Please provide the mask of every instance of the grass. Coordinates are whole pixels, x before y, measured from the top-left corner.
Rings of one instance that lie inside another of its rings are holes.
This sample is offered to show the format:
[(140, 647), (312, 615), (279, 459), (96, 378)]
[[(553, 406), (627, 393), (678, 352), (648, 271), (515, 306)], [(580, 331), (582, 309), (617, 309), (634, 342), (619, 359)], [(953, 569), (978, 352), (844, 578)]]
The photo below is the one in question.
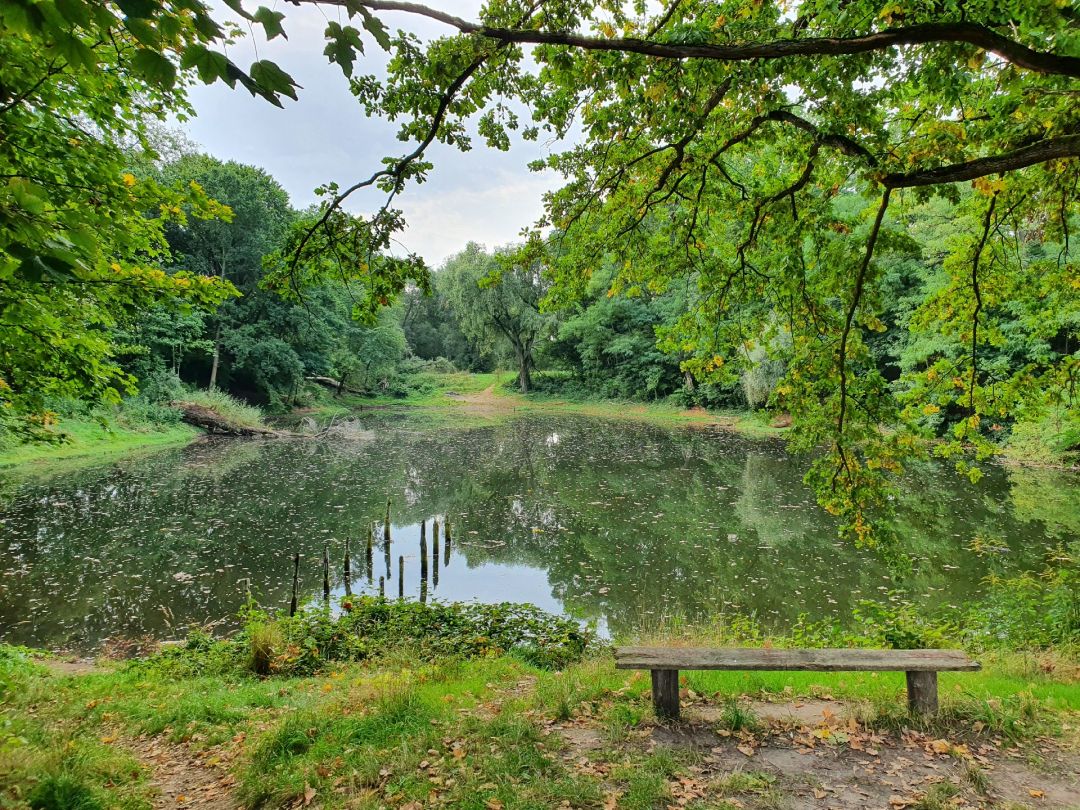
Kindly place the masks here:
[(184, 393), (182, 402), (201, 406), (212, 410), (228, 423), (241, 427), (260, 429), (266, 429), (263, 411), (257, 407), (246, 404), (225, 392), (218, 390), (206, 390), (200, 389)]
[[(293, 807), (312, 795), (323, 808), (417, 808), (433, 804), (470, 810), (605, 806), (641, 810), (674, 804), (688, 785), (698, 785), (704, 798), (692, 807), (783, 807), (786, 788), (775, 776), (751, 769), (727, 771), (710, 780), (700, 776), (701, 752), (641, 745), (635, 732), (651, 715), (647, 674), (618, 671), (603, 651), (559, 672), (536, 668), (511, 655), (488, 655), (468, 660), (415, 658), (405, 650), (356, 663), (332, 664), (311, 677), (259, 677), (243, 671), (178, 675), (174, 656), (81, 676), (52, 676), (24, 650), (0, 649), (0, 807), (24, 808), (31, 796), (46, 796), (40, 807), (149, 808), (153, 794), (148, 767), (133, 757), (129, 741), (140, 735), (158, 736), (205, 753), (205, 762), (219, 762), (233, 774), (235, 796), (244, 807)], [(1080, 713), (1080, 687), (1051, 673), (1023, 684), (1007, 672), (1008, 662), (993, 660), (986, 671), (943, 679), (943, 717), (934, 733), (962, 733), (970, 740), (973, 718), (982, 717), (982, 739), (1003, 735), (1020, 743), (1060, 731)], [(756, 719), (737, 700), (744, 694), (777, 698), (824, 694), (872, 703), (871, 722), (888, 728), (903, 693), (903, 679), (863, 673), (688, 673), (686, 685), (724, 707), (724, 724), (741, 735), (754, 734)], [(601, 731), (603, 748), (581, 754), (550, 730), (555, 723), (593, 724)], [(915, 806), (931, 809), (950, 806), (956, 788), (928, 784)], [(970, 762), (964, 777), (974, 790), (986, 790), (986, 775)], [(1028, 697), (1011, 704), (1008, 694), (1022, 685)], [(994, 714), (980, 715), (978, 704), (990, 705)]]
[(440, 373), (425, 371), (412, 376), (410, 392), (405, 396), (384, 395), (369, 397), (350, 395), (335, 397), (320, 390), (317, 404), (312, 410), (324, 417), (340, 416), (370, 408), (409, 410), (412, 414), (437, 425), (448, 424), (459, 426), (490, 422), (525, 413), (579, 415), (599, 418), (638, 421), (672, 426), (719, 425), (753, 437), (783, 436), (787, 429), (770, 427), (768, 414), (739, 411), (709, 411), (700, 408), (688, 409), (670, 402), (650, 402), (604, 399), (578, 399), (539, 393), (521, 394), (515, 390), (516, 373), (498, 372), (475, 374), (466, 372)]
[(56, 461), (81, 460), (97, 460), (103, 457), (113, 457), (144, 449), (183, 445), (193, 440), (200, 432), (195, 428), (182, 424), (133, 426), (120, 423), (103, 423), (87, 418), (61, 418), (57, 429), (69, 437), (68, 441), (58, 444), (37, 444), (0, 447), (0, 467), (53, 465)]

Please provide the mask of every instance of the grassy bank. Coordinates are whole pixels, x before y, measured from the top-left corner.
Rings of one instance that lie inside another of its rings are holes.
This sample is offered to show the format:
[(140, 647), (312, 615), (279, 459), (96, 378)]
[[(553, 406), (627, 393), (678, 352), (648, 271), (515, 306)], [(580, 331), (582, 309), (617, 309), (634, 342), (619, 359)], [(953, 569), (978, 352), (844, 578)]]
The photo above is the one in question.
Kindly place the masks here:
[(200, 434), (200, 430), (184, 424), (149, 424), (134, 426), (113, 422), (102, 422), (86, 418), (73, 417), (60, 419), (57, 429), (69, 438), (61, 443), (46, 443), (0, 446), (0, 468), (15, 466), (47, 466), (59, 461), (105, 458), (128, 454), (138, 450), (187, 444)]
[(1080, 659), (1066, 650), (982, 652), (983, 671), (942, 676), (940, 716), (925, 722), (905, 713), (902, 673), (687, 673), (682, 682), (685, 720), (673, 726), (658, 723), (652, 712), (647, 673), (616, 671), (609, 652), (580, 635), (573, 624), (521, 607), (426, 606), (369, 599), (350, 601), (339, 621), (316, 609), (282, 621), (253, 612), (244, 633), (224, 643), (196, 633), (186, 644), (144, 659), (77, 674), (21, 649), (0, 650), (0, 807), (60, 808), (247, 807), (402, 808), (444, 807), (490, 810), (517, 808), (716, 808), (804, 806), (851, 791), (855, 807), (1064, 807), (1075, 784), (1080, 713)]
[(521, 394), (514, 389), (515, 374), (511, 371), (477, 374), (465, 372), (446, 373), (422, 372), (412, 376), (405, 394), (365, 397), (354, 395), (335, 396), (325, 391), (316, 391), (315, 404), (304, 411), (325, 418), (338, 417), (366, 409), (407, 410), (434, 422), (484, 423), (526, 413), (547, 414), (570, 414), (609, 419), (621, 419), (673, 426), (716, 425), (755, 437), (782, 436), (787, 430), (770, 426), (767, 414), (744, 411), (711, 411), (700, 408), (688, 409), (667, 401), (649, 402), (594, 399), (575, 399), (539, 393)]
[(56, 420), (49, 430), (55, 440), (29, 443), (4, 442), (0, 434), (0, 468), (52, 469), (62, 462), (90, 462), (162, 447), (183, 445), (204, 434), (202, 430), (184, 422), (182, 410), (195, 407), (201, 415), (210, 418), (218, 431), (268, 431), (262, 411), (219, 391), (184, 391), (171, 404), (147, 402), (139, 398), (128, 399), (115, 408), (91, 408), (72, 402), (58, 402), (54, 414)]

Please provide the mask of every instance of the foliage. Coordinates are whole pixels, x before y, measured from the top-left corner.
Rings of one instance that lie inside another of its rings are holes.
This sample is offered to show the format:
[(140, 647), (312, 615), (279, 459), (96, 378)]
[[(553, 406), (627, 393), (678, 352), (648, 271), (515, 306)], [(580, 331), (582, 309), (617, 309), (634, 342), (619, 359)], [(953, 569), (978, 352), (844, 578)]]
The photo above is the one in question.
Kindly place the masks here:
[[(54, 418), (43, 405), (45, 397), (74, 397), (114, 403), (133, 390), (134, 379), (121, 368), (111, 330), (127, 325), (138, 312), (156, 307), (178, 312), (214, 306), (233, 293), (229, 286), (188, 272), (165, 274), (158, 265), (168, 252), (163, 230), (171, 223), (228, 214), (196, 186), (172, 187), (128, 171), (128, 146), (153, 154), (148, 120), (163, 117), (170, 106), (182, 113), (182, 98), (128, 68), (137, 49), (131, 38), (110, 42), (69, 33), (57, 6), (5, 3), (0, 10), (3, 35), (0, 47), (0, 117), (5, 135), (0, 147), (0, 310), (0, 428), (28, 438), (47, 438)], [(65, 13), (90, 15), (88, 3), (64, 3)], [(180, 40), (192, 36), (190, 20), (174, 36)], [(100, 14), (112, 18), (114, 12), (103, 7)]]
[(551, 317), (540, 313), (540, 303), (545, 294), (546, 285), (538, 266), (511, 262), (506, 256), (490, 255), (478, 244), (470, 243), (465, 249), (448, 260), (438, 274), (439, 289), (453, 309), (456, 321), (464, 335), (481, 354), (493, 351), (501, 340), (509, 345), (518, 374), (518, 385), (522, 393), (529, 393), (537, 345), (548, 336), (553, 325)]
[(358, 661), (391, 654), (394, 650), (405, 650), (426, 660), (481, 657), (509, 653), (535, 666), (558, 669), (580, 658), (592, 641), (592, 635), (572, 620), (549, 615), (532, 606), (520, 604), (424, 603), (359, 596), (343, 598), (341, 615), (333, 615), (324, 607), (308, 606), (291, 617), (272, 617), (252, 604), (244, 611), (245, 625), (241, 633), (229, 641), (215, 642), (200, 632), (193, 633), (184, 649), (168, 649), (141, 666), (164, 667), (178, 672), (227, 671), (244, 666), (261, 675), (311, 675), (336, 662)]
[[(888, 510), (888, 490), (906, 459), (926, 450), (921, 420), (936, 408), (951, 411), (950, 435), (938, 452), (956, 456), (973, 444), (988, 454), (1002, 414), (1045, 407), (1067, 389), (1077, 328), (1076, 262), (1066, 235), (1077, 213), (1076, 106), (1071, 100), (1078, 36), (1074, 15), (1055, 2), (1028, 4), (1021, 11), (994, 1), (906, 8), (878, 3), (803, 4), (793, 11), (779, 2), (682, 3), (662, 8), (626, 3), (559, 2), (537, 5), (507, 0), (487, 5), (474, 23), (412, 5), (410, 11), (445, 23), (453, 35), (423, 44), (405, 31), (393, 38), (388, 80), (367, 76), (354, 80), (354, 91), (368, 114), (403, 120), (400, 136), (420, 142), (413, 154), (387, 161), (381, 175), (393, 192), (426, 175), (425, 149), (436, 140), (471, 149), (470, 122), (491, 147), (506, 149), (517, 130), (526, 138), (582, 132), (581, 142), (537, 165), (563, 174), (565, 186), (546, 197), (546, 213), (516, 264), (544, 261), (551, 282), (549, 306), (576, 301), (602, 267), (614, 267), (611, 294), (663, 294), (677, 287), (688, 291), (688, 310), (663, 330), (663, 343), (693, 375), (727, 385), (747, 367), (747, 351), (783, 335), (791, 342), (776, 403), (794, 416), (793, 446), (819, 455), (810, 476), (825, 507), (845, 518), (846, 531), (862, 543), (875, 543), (871, 521)], [(873, 360), (890, 306), (887, 263), (913, 251), (903, 218), (932, 197), (956, 203), (953, 234), (935, 260), (938, 271), (907, 323), (941, 339), (920, 379), (908, 379), (899, 395)], [(1003, 366), (991, 356), (1010, 339), (1006, 326), (1018, 326), (1024, 342), (1045, 343), (1052, 349)], [(1013, 249), (1035, 234), (1061, 251)], [(533, 111), (533, 125), (522, 129), (513, 102), (522, 102)], [(351, 189), (331, 200), (339, 207)]]

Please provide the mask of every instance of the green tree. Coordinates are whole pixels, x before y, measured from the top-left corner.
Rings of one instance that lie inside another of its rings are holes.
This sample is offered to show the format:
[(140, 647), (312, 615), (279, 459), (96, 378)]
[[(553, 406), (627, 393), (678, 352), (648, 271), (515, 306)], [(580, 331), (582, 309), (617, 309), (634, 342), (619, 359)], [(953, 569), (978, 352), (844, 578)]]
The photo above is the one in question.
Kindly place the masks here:
[(464, 334), (481, 352), (493, 350), (499, 341), (505, 342), (512, 352), (518, 372), (518, 385), (522, 393), (528, 393), (531, 387), (531, 372), (535, 364), (534, 355), (538, 342), (550, 334), (554, 324), (553, 317), (540, 313), (540, 303), (545, 294), (545, 283), (538, 265), (504, 261), (506, 255), (489, 254), (478, 244), (470, 243), (465, 249), (448, 260), (438, 274), (439, 289), (446, 297)]
[[(282, 245), (293, 215), (286, 191), (263, 170), (231, 161), (223, 162), (207, 155), (195, 154), (182, 157), (162, 170), (165, 178), (184, 185), (195, 184), (220, 203), (228, 206), (232, 214), (229, 220), (189, 220), (185, 225), (168, 229), (168, 237), (178, 266), (187, 271), (231, 282), (244, 294), (244, 299), (223, 305), (212, 319), (212, 351), (208, 385), (212, 391), (217, 385), (222, 344), (237, 343), (229, 334), (241, 321), (250, 321), (242, 311), (251, 307), (250, 298), (258, 292), (263, 273), (263, 258)], [(253, 364), (266, 368), (276, 362), (297, 365), (280, 344), (273, 349), (260, 349), (251, 357), (250, 340), (241, 342), (242, 348), (233, 355), (246, 351)]]
[[(1016, 6), (995, 0), (914, 6), (858, 0), (844, 4), (805, 2), (790, 10), (777, 1), (678, 2), (656, 9), (633, 3), (501, 1), (486, 5), (474, 23), (422, 6), (361, 2), (368, 9), (400, 8), (443, 22), (453, 34), (423, 46), (406, 33), (396, 38), (388, 81), (366, 77), (353, 85), (368, 114), (405, 117), (402, 135), (420, 140), (419, 152), (386, 165), (398, 182), (426, 171), (423, 148), (437, 138), (469, 149), (467, 121), (473, 118), (487, 143), (505, 149), (519, 122), (507, 100), (525, 101), (536, 123), (522, 134), (583, 132), (581, 143), (544, 161), (567, 180), (547, 201), (547, 214), (536, 231), (533, 256), (549, 254), (551, 227), (567, 235), (569, 248), (548, 257), (555, 303), (573, 300), (605, 261), (618, 268), (613, 292), (686, 284), (693, 292), (686, 315), (663, 335), (663, 346), (686, 357), (681, 364), (700, 378), (728, 379), (739, 371), (747, 342), (766, 340), (777, 319), (792, 341), (777, 399), (795, 418), (794, 448), (829, 448), (809, 473), (823, 501), (861, 541), (871, 541), (869, 519), (904, 457), (923, 448), (916, 413), (943, 395), (962, 403), (969, 417), (958, 424), (949, 451), (987, 440), (988, 413), (1032, 406), (1069, 376), (1064, 358), (1011, 374), (1007, 382), (991, 379), (979, 356), (995, 334), (987, 327), (987, 299), (1008, 298), (1030, 311), (1029, 328), (1051, 330), (1078, 309), (1074, 252), (1048, 260), (986, 254), (1001, 235), (1038, 227), (1059, 243), (1077, 209), (1080, 143), (1074, 85), (1080, 74), (1080, 23), (1071, 8), (1049, 1)], [(922, 320), (970, 347), (946, 379), (901, 403), (870, 355), (867, 338), (882, 329), (883, 258), (911, 244), (890, 214), (936, 194), (956, 199), (957, 184), (975, 184), (958, 213), (970, 227), (949, 245), (944, 292)], [(851, 192), (856, 208), (836, 205), (840, 192)]]

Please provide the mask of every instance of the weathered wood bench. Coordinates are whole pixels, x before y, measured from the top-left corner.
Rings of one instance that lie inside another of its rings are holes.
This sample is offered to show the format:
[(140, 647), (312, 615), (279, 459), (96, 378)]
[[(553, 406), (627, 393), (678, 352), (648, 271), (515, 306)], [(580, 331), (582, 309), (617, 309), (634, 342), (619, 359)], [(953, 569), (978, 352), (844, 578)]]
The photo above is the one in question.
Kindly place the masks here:
[(981, 665), (959, 650), (931, 649), (919, 650), (705, 648), (621, 647), (615, 649), (616, 669), (651, 670), (652, 694), (657, 717), (676, 720), (679, 715), (678, 672), (683, 670), (774, 671), (871, 671), (904, 671), (906, 675), (909, 711), (916, 714), (934, 714), (938, 709), (937, 676), (938, 671), (977, 671)]

